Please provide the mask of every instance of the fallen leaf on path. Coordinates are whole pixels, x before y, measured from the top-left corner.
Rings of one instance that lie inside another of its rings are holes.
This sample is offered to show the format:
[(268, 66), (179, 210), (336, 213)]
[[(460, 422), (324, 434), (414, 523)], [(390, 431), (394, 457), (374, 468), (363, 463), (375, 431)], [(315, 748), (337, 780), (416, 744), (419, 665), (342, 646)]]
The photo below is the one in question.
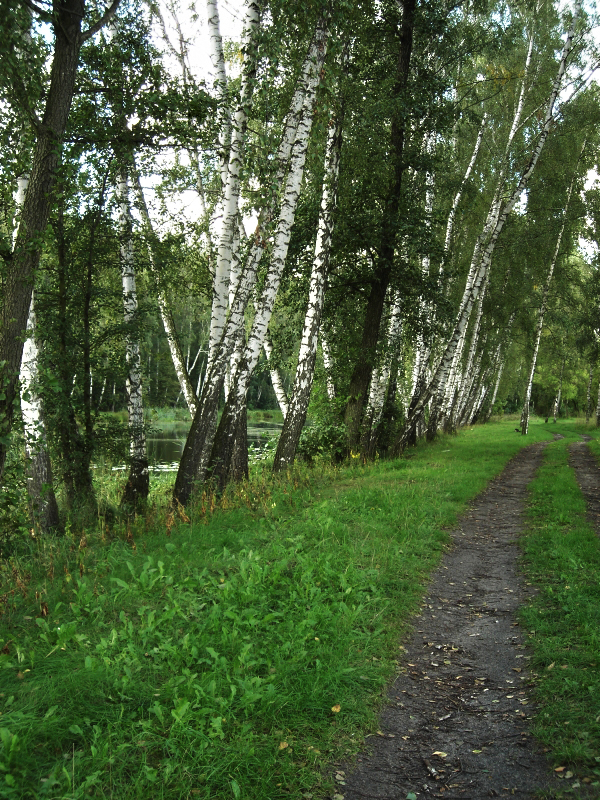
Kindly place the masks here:
[(567, 779), (571, 779), (573, 776), (575, 774), (570, 771), (567, 771), (565, 774), (565, 778)]
[(554, 771), (558, 773), (562, 772), (567, 768), (564, 766), (560, 766), (554, 769)]
[(280, 750), (286, 749), (289, 746), (287, 742), (285, 741), (281, 741), (278, 748)]
[(482, 751), (483, 750), (476, 749), (475, 748), (472, 752), (476, 754), (480, 754)]
[(435, 752), (431, 755), (436, 755), (440, 757), (441, 758), (446, 758), (448, 754), (446, 752), (440, 751), (433, 751)]

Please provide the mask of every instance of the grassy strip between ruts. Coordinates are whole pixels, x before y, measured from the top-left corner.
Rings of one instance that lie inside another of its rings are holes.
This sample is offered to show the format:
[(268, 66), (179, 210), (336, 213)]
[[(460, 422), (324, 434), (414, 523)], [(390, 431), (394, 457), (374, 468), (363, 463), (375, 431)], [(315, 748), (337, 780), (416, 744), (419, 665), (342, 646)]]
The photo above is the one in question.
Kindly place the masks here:
[[(567, 446), (574, 437), (575, 429), (569, 425), (552, 426), (552, 432), (562, 433), (567, 438), (551, 443), (546, 449), (544, 462), (531, 486), (530, 527), (522, 541), (526, 573), (539, 591), (534, 600), (521, 612), (522, 622), (526, 625), (533, 653), (530, 663), (536, 684), (536, 698), (540, 706), (533, 728), (535, 736), (547, 746), (560, 776), (570, 778), (564, 782), (576, 794), (582, 783), (600, 787), (600, 539), (587, 522), (585, 501), (577, 484), (573, 469), (569, 467)], [(598, 453), (600, 449), (595, 441), (591, 447)]]
[(185, 798), (263, 800), (321, 797), (333, 790), (327, 764), (356, 752), (366, 732), (373, 731), (385, 684), (395, 673), (400, 638), (420, 601), (424, 583), (449, 542), (444, 530), (521, 446), (549, 436), (549, 427), (533, 422), (527, 440), (515, 434), (513, 422), (477, 427), (417, 448), (400, 460), (344, 469), (333, 479), (294, 490), (294, 480), (274, 488), (262, 508), (238, 508), (208, 514), (193, 523), (169, 521), (170, 537), (157, 518), (152, 529), (125, 540), (106, 540), (106, 532), (72, 532), (58, 541), (40, 543), (36, 552), (4, 564), (0, 632), (0, 796), (6, 798)]

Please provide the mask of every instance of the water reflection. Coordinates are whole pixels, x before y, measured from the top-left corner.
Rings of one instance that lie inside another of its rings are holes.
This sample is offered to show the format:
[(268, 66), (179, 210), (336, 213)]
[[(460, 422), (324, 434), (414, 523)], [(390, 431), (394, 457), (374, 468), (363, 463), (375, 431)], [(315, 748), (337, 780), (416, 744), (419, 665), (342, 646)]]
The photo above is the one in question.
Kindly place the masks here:
[[(147, 439), (148, 457), (150, 465), (162, 471), (169, 469), (176, 469), (184, 448), (190, 425), (183, 424), (179, 425), (175, 424), (149, 435)], [(282, 425), (270, 423), (255, 423), (248, 427), (248, 444), (249, 448), (263, 447), (270, 440), (281, 432)]]

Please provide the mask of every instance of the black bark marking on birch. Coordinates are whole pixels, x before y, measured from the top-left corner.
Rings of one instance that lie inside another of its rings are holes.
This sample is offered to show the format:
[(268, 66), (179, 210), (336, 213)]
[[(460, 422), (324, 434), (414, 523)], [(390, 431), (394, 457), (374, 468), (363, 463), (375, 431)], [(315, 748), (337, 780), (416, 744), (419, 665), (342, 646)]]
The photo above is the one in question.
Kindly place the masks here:
[[(454, 544), (428, 585), (421, 612), (414, 620), (415, 631), (410, 640), (397, 678), (388, 691), (388, 701), (377, 726), (384, 735), (367, 738), (368, 751), (356, 768), (345, 766), (344, 800), (395, 800), (413, 791), (428, 797), (465, 798), (472, 800), (504, 795), (508, 786), (514, 797), (532, 797), (535, 791), (561, 786), (548, 762), (527, 731), (533, 704), (525, 693), (527, 656), (514, 614), (534, 591), (523, 584), (517, 570), (519, 553), (516, 540), (521, 528), (527, 486), (540, 463), (545, 443), (524, 447), (479, 497), (451, 534)], [(437, 750), (448, 754), (445, 758), (433, 755)], [(434, 767), (438, 775), (433, 775), (426, 762)]]

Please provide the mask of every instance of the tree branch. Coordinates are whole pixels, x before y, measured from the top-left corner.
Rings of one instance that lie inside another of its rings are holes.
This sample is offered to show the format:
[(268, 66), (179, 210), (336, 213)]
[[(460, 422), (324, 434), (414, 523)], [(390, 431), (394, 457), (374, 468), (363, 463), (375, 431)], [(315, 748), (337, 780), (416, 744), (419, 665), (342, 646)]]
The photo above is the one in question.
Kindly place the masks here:
[[(119, 0), (114, 0), (99, 21), (93, 25), (86, 31), (82, 32), (81, 37), (82, 42), (86, 41), (105, 26), (115, 14), (121, 1)], [(30, 2), (30, 0), (23, 0), (23, 2)]]
[(48, 22), (52, 22), (52, 16), (51, 12), (45, 10), (30, 0), (21, 0), (19, 1), (31, 11), (37, 14), (44, 20)]

